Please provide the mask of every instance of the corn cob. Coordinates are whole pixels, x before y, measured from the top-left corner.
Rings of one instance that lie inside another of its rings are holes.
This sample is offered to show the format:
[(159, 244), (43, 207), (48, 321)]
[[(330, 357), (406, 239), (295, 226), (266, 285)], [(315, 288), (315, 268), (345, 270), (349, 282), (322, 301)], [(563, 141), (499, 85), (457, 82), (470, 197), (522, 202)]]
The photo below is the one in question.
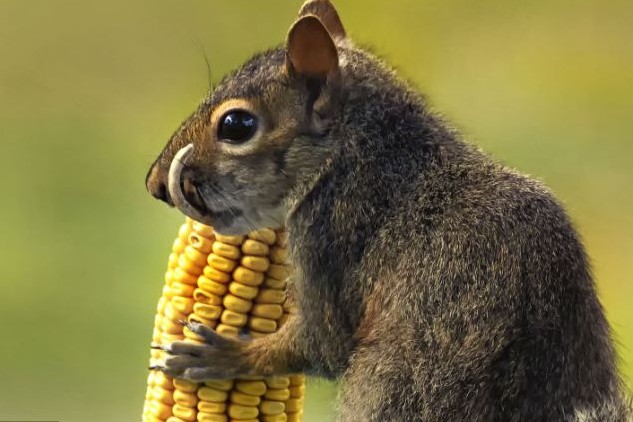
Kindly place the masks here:
[[(202, 323), (227, 336), (236, 335), (243, 329), (247, 329), (250, 335), (255, 338), (274, 332), (287, 318), (288, 311), (284, 292), (288, 272), (285, 255), (285, 238), (282, 232), (265, 229), (253, 232), (246, 236), (226, 236), (214, 233), (211, 227), (187, 219), (180, 229), (169, 257), (163, 291), (157, 307), (152, 342), (164, 344), (177, 340), (200, 341), (198, 336), (178, 322), (184, 320)], [(143, 415), (143, 422), (165, 421), (170, 422), (246, 422), (255, 421), (278, 422), (301, 421), (305, 378), (301, 375), (266, 377), (250, 377), (234, 380), (213, 380), (201, 384), (180, 380), (173, 380), (159, 371), (150, 371)], [(164, 352), (155, 349), (151, 351), (150, 367), (159, 362)]]

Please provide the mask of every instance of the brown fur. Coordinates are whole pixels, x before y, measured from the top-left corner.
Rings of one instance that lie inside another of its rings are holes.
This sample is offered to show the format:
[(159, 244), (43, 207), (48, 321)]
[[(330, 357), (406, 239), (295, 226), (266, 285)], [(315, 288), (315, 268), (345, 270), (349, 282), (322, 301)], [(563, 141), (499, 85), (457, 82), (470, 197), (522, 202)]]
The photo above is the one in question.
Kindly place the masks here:
[[(199, 219), (226, 233), (242, 233), (262, 225), (285, 225), (288, 229), (291, 260), (296, 269), (291, 292), (297, 310), (279, 332), (262, 339), (225, 339), (197, 324), (189, 327), (207, 337), (205, 345), (178, 343), (162, 346), (173, 354), (161, 368), (170, 375), (196, 380), (254, 374), (301, 372), (341, 380), (340, 419), (347, 421), (626, 421), (630, 406), (616, 368), (616, 358), (607, 323), (596, 293), (583, 247), (564, 210), (548, 190), (539, 183), (501, 165), (460, 139), (459, 135), (429, 111), (422, 98), (370, 53), (355, 47), (345, 36), (334, 8), (327, 0), (308, 1), (289, 39), (294, 48), (281, 47), (259, 54), (225, 79), (167, 144), (148, 175), (148, 189), (158, 198), (171, 201), (164, 188), (167, 170), (177, 150), (191, 142), (195, 150), (182, 177), (192, 204), (200, 204)], [(243, 145), (229, 145), (217, 138), (215, 110), (237, 99), (259, 117), (264, 131)], [(337, 59), (335, 66), (314, 57), (333, 57)]]

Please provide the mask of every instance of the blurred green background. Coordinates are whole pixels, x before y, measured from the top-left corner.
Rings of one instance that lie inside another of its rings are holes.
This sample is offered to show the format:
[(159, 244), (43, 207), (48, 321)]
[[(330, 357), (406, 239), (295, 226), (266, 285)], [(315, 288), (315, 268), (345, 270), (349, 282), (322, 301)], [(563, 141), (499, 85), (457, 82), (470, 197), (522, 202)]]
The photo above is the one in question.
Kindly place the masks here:
[[(301, 1), (246, 0), (166, 1), (0, 0), (0, 234), (0, 327), (3, 339), (0, 356), (0, 420), (131, 421), (140, 420), (153, 316), (169, 249), (182, 216), (149, 197), (144, 188), (145, 172), (174, 129), (194, 109), (209, 87), (203, 51), (207, 51), (214, 81), (258, 50), (282, 41)], [(633, 3), (629, 0), (589, 1), (526, 1), (412, 0), (395, 2), (338, 0), (337, 5), (349, 32), (358, 42), (372, 46), (426, 93), (434, 106), (463, 130), (467, 137), (508, 164), (544, 180), (566, 204), (584, 239), (594, 266), (599, 291), (618, 340), (624, 375), (633, 378), (633, 187)], [(335, 396), (333, 388), (324, 382), (310, 382), (305, 421), (330, 420)]]

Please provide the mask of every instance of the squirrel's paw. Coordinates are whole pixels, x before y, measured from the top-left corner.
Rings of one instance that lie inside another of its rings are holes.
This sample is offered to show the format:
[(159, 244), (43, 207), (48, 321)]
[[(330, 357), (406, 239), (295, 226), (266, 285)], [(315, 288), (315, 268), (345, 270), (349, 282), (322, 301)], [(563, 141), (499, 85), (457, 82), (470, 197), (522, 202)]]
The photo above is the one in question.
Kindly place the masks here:
[(185, 341), (178, 341), (163, 345), (152, 345), (152, 348), (162, 350), (169, 355), (160, 363), (149, 368), (153, 370), (159, 370), (173, 378), (185, 379), (196, 382), (200, 382), (211, 379), (218, 379), (233, 378), (241, 375), (245, 375), (245, 371), (248, 367), (246, 346), (250, 342), (244, 335), (237, 338), (228, 338), (221, 335), (201, 324), (193, 322), (186, 323), (187, 328), (204, 338), (204, 344)]

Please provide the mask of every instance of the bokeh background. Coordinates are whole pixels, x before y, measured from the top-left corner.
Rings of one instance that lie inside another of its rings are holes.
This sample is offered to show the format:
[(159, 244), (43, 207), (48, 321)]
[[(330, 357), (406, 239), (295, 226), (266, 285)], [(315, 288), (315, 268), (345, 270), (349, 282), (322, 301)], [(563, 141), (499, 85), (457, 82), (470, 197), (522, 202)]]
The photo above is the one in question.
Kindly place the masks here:
[[(169, 249), (182, 216), (149, 197), (144, 188), (145, 172), (176, 126), (195, 108), (210, 86), (204, 54), (211, 64), (213, 82), (260, 49), (282, 42), (301, 0), (136, 0), (87, 1), (83, 0), (0, 0), (0, 335), (0, 420), (139, 421), (145, 389), (146, 368), (153, 317)], [(338, 0), (337, 5), (349, 32), (360, 43), (370, 45), (427, 94), (432, 104), (472, 140), (503, 161), (545, 181), (567, 205), (592, 257), (598, 288), (619, 344), (624, 376), (633, 377), (633, 162), (633, 3), (629, 0), (535, 0), (525, 1), (415, 0), (386, 2), (381, 0)], [(330, 421), (336, 393), (330, 384), (314, 381), (309, 386), (305, 421)]]

